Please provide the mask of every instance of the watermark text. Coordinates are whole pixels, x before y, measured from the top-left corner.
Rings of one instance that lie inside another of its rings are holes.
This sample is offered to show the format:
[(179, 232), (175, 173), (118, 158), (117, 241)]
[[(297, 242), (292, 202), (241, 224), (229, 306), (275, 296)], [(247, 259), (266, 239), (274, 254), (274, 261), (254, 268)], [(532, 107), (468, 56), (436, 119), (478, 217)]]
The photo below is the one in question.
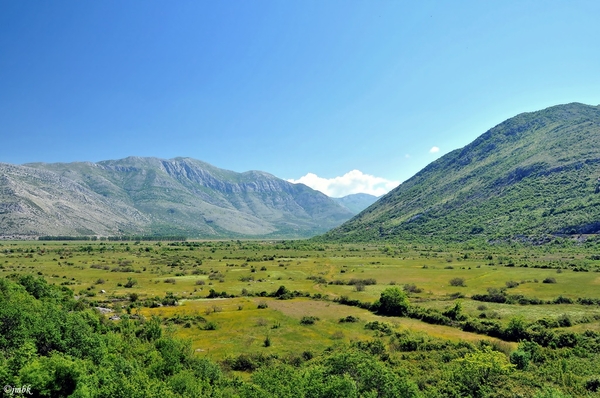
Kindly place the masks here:
[(5, 385), (3, 389), (4, 393), (11, 396), (13, 395), (20, 394), (20, 395), (24, 394), (33, 395), (31, 391), (31, 385), (23, 385), (19, 387), (14, 387), (10, 385)]

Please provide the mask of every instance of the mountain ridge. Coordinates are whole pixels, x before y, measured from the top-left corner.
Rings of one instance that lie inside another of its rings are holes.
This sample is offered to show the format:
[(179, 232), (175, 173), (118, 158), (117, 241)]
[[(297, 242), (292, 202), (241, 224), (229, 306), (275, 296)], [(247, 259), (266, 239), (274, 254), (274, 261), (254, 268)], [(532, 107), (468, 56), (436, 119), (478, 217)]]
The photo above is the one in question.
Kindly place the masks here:
[(336, 202), (349, 210), (354, 214), (358, 214), (376, 201), (379, 197), (370, 194), (362, 193), (354, 193), (356, 194), (351, 194), (338, 198), (333, 198)]
[[(255, 170), (239, 173), (219, 168), (195, 159), (182, 157), (171, 159), (133, 157), (95, 162), (49, 163), (30, 163), (23, 165), (0, 164), (3, 180), (1, 186), (2, 203), (13, 203), (3, 207), (0, 217), (1, 232), (5, 235), (70, 235), (93, 234), (107, 235), (130, 234), (175, 234), (199, 237), (304, 237), (323, 232), (351, 217), (352, 213), (339, 205), (325, 195), (302, 184), (292, 184), (268, 173)], [(68, 198), (68, 205), (59, 199), (62, 190)], [(76, 218), (77, 222), (69, 221), (67, 212)], [(39, 232), (33, 227), (38, 218)], [(76, 196), (72, 192), (81, 192), (83, 197)], [(11, 192), (9, 185), (17, 188)]]
[(367, 240), (383, 238), (422, 240), (428, 237), (458, 241), (478, 237), (497, 239), (520, 235), (548, 235), (589, 230), (585, 225), (592, 225), (600, 219), (600, 196), (595, 194), (600, 174), (600, 107), (573, 103), (546, 108), (541, 111), (522, 113), (499, 124), (486, 132), (465, 147), (453, 151), (434, 161), (358, 215), (322, 237), (326, 240)]

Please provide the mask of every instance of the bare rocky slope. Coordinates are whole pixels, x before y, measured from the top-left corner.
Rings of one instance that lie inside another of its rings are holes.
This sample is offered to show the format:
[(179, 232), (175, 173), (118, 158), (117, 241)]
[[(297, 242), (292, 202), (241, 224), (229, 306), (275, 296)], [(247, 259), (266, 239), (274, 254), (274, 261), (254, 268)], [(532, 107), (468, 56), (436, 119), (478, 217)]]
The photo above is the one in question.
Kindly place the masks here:
[(198, 160), (187, 158), (165, 159), (130, 157), (125, 159), (97, 162), (56, 163), (52, 164), (34, 163), (20, 166), (0, 163), (0, 235), (4, 236), (115, 235), (179, 235), (202, 238), (245, 237), (305, 237), (324, 232), (351, 218), (352, 213), (325, 195), (302, 184), (292, 184), (267, 173), (256, 171), (238, 173), (218, 168)]

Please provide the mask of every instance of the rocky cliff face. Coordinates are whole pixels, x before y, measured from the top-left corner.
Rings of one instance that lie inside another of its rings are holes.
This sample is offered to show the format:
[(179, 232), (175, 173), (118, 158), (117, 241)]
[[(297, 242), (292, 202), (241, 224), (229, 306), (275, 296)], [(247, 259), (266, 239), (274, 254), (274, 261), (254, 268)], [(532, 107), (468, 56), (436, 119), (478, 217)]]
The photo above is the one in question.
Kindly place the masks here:
[(111, 201), (82, 184), (52, 172), (28, 167), (0, 164), (0, 235), (49, 235), (56, 234), (85, 235), (95, 233), (105, 235), (118, 234), (120, 230), (136, 230), (136, 225), (149, 222), (148, 217), (119, 200)]
[(200, 161), (187, 158), (165, 159), (131, 157), (124, 159), (94, 163), (88, 162), (45, 164), (37, 163), (20, 166), (0, 164), (0, 199), (0, 235), (56, 235), (181, 234), (192, 237), (304, 237), (323, 232), (350, 218), (352, 214), (326, 196), (301, 184), (292, 184), (264, 172), (254, 171), (239, 173), (221, 169)]

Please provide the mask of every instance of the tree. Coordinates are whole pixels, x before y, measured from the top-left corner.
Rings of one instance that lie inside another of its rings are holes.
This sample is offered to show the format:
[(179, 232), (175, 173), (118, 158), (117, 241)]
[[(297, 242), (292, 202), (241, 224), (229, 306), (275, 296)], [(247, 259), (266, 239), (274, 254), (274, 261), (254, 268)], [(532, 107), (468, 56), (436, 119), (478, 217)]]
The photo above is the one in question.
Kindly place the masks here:
[(505, 339), (513, 341), (519, 341), (528, 337), (529, 333), (527, 331), (527, 326), (523, 317), (519, 316), (517, 317), (511, 318), (507, 327), (505, 330)]
[(407, 314), (410, 305), (406, 294), (397, 287), (391, 287), (386, 289), (381, 293), (380, 298), (375, 304), (378, 312), (384, 315), (397, 316), (403, 316)]

